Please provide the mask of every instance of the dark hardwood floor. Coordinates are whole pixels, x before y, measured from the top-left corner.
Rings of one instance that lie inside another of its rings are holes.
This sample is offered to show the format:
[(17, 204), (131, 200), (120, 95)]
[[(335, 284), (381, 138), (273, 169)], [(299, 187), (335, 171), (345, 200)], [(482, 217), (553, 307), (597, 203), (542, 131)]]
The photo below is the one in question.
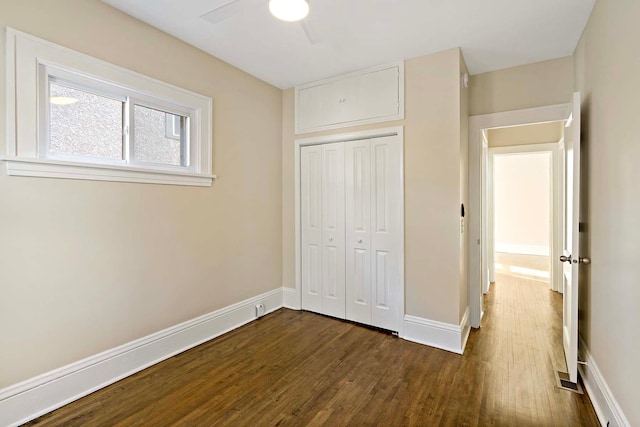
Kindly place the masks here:
[(472, 331), (464, 357), (406, 341), (383, 332), (309, 313), (283, 309), (212, 341), (170, 359), (33, 421), (29, 425), (56, 426), (154, 426), (177, 425), (201, 426), (340, 425), (423, 426), (597, 426), (598, 422), (588, 397), (555, 388), (553, 369), (564, 369), (561, 342), (561, 296), (550, 291), (545, 283), (500, 274), (486, 299), (486, 311), (482, 329)]

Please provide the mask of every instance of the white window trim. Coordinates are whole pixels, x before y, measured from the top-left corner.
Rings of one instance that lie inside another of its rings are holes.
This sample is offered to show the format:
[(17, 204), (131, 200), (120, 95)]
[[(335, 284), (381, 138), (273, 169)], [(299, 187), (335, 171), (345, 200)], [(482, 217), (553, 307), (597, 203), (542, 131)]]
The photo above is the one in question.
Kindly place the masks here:
[[(210, 186), (216, 177), (212, 173), (212, 99), (103, 61), (7, 27), (6, 65), (6, 102), (5, 153), (0, 159), (6, 163), (7, 173), (12, 176), (24, 176), (164, 184), (195, 186)], [(46, 67), (93, 78), (107, 82), (111, 86), (120, 87), (144, 106), (152, 106), (155, 100), (162, 100), (163, 108), (168, 104), (176, 107), (170, 111), (190, 117), (190, 143), (187, 149), (189, 160), (188, 167), (148, 164), (127, 164), (81, 158), (46, 158), (43, 152), (43, 118), (40, 92), (47, 87), (43, 79), (43, 69)]]

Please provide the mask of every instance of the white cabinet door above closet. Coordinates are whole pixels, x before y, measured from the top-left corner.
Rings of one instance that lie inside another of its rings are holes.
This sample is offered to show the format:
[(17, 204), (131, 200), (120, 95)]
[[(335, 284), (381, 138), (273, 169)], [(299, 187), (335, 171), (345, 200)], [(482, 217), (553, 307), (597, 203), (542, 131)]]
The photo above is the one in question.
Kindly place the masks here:
[(362, 124), (394, 120), (404, 119), (404, 71), (403, 64), (393, 64), (305, 85), (296, 88), (295, 103), (295, 125), (297, 134)]

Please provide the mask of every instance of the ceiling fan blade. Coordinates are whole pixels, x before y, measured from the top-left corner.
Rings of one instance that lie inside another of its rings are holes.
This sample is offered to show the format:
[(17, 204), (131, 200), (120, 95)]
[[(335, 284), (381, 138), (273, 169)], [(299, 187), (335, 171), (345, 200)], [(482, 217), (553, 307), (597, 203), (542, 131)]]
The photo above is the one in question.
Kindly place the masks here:
[(300, 23), (300, 24), (308, 39), (311, 45), (314, 45), (322, 42), (321, 38), (311, 25), (305, 20)]
[(200, 16), (203, 19), (213, 24), (219, 23), (232, 17), (238, 13), (242, 7), (243, 0), (223, 0), (220, 5), (219, 5), (210, 11)]

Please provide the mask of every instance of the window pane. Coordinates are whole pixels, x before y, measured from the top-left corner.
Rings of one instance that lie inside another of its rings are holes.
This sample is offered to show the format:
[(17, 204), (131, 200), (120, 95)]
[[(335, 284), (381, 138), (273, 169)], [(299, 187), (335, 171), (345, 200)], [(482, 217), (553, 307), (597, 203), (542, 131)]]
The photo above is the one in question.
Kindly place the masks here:
[(123, 160), (123, 103), (117, 100), (67, 87), (51, 82), (50, 87), (50, 97), (49, 152), (77, 156)]
[(136, 162), (142, 162), (169, 165), (184, 165), (183, 156), (183, 146), (186, 118), (135, 104), (134, 109), (135, 136), (134, 143), (134, 157)]

